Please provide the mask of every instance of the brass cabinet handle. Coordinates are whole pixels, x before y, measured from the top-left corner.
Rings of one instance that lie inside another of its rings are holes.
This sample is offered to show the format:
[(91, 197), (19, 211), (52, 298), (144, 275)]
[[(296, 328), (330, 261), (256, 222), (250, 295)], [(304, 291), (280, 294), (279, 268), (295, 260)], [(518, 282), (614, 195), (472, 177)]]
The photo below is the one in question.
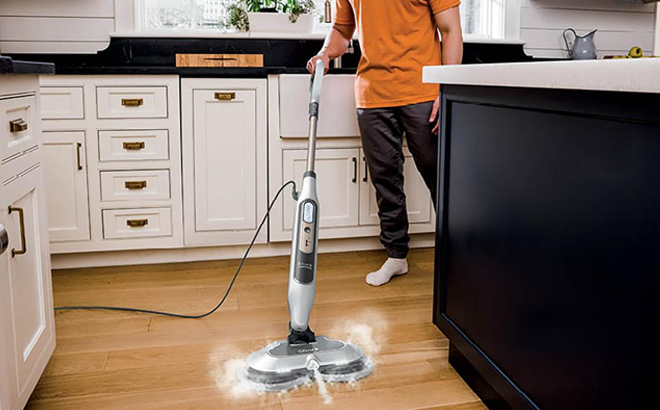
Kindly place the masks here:
[(363, 182), (368, 182), (368, 168), (367, 164), (366, 157), (363, 156), (364, 169), (364, 173)]
[(122, 106), (129, 107), (137, 107), (141, 106), (145, 103), (144, 102), (143, 98), (126, 99), (122, 98), (121, 101)]
[(147, 225), (148, 225), (148, 219), (138, 219), (134, 220), (127, 220), (127, 226), (132, 227), (130, 228), (139, 227), (143, 227)]
[(81, 151), (82, 145), (81, 143), (77, 143), (76, 145), (77, 153), (77, 168), (78, 170), (82, 170), (83, 168), (81, 161)]
[(138, 190), (143, 189), (147, 187), (147, 182), (145, 181), (125, 181), (125, 188), (131, 190)]
[(8, 208), (8, 213), (11, 214), (16, 211), (19, 215), (20, 233), (21, 245), (21, 249), (17, 251), (14, 247), (11, 252), (12, 258), (18, 255), (24, 255), (27, 251), (26, 241), (25, 228), (24, 212), (23, 208), (10, 206)]
[(145, 142), (141, 141), (143, 142), (123, 142), (123, 149), (126, 150), (140, 150), (145, 148)]
[(352, 177), (352, 182), (355, 183), (357, 182), (357, 158), (355, 157), (353, 157), (352, 160), (354, 168), (353, 179)]
[(216, 92), (213, 97), (217, 100), (224, 101), (233, 100), (237, 97), (235, 92)]
[(24, 131), (28, 129), (28, 123), (22, 119), (18, 118), (20, 119), (12, 120), (9, 123), (10, 128), (10, 132), (15, 133)]

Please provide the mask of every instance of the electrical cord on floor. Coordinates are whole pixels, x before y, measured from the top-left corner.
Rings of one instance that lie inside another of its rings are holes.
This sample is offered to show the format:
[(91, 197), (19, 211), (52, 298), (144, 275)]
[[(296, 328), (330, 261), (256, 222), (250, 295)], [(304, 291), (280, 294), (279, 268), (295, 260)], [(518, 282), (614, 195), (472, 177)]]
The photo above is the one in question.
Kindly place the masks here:
[(126, 307), (98, 306), (72, 306), (56, 307), (55, 311), (64, 310), (101, 310), (120, 311), (133, 312), (164, 316), (188, 319), (199, 319), (204, 318), (213, 314), (223, 305), (229, 294), (262, 228), (269, 216), (270, 212), (283, 190), (289, 185), (293, 185), (293, 196), (295, 199), (298, 195), (295, 181), (288, 181), (280, 187), (269, 205), (263, 218), (258, 226), (252, 239), (234, 274), (232, 279), (224, 295), (217, 305), (212, 309), (205, 313), (197, 315), (188, 315), (145, 309)]

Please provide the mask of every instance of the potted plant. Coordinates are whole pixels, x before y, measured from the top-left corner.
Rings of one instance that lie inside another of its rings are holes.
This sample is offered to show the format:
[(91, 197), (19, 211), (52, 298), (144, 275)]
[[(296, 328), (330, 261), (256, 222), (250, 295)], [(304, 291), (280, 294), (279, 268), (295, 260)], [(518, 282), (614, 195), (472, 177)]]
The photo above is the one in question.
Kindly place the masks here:
[(240, 31), (263, 32), (310, 32), (313, 27), (313, 13), (315, 9), (313, 0), (237, 0), (228, 5), (228, 16), (225, 26), (234, 27)]

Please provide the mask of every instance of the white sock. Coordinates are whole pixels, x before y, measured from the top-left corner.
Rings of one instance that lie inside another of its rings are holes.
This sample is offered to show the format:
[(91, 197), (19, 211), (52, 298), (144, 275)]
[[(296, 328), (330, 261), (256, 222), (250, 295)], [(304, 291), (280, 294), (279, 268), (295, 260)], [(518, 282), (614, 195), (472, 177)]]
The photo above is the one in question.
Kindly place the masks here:
[(402, 259), (388, 258), (379, 270), (368, 274), (365, 281), (370, 285), (375, 286), (380, 286), (389, 282), (392, 277), (406, 274), (408, 271), (407, 259)]

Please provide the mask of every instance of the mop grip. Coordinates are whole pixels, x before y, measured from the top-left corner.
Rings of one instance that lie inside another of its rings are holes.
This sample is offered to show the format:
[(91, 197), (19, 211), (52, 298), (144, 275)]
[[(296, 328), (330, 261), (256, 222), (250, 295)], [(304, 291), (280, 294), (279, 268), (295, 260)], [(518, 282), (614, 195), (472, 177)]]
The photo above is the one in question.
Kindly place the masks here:
[(309, 113), (310, 117), (318, 117), (320, 99), (321, 97), (321, 91), (322, 85), (325, 69), (325, 62), (321, 59), (317, 59), (314, 74), (312, 78), (312, 82), (310, 92), (310, 98)]

